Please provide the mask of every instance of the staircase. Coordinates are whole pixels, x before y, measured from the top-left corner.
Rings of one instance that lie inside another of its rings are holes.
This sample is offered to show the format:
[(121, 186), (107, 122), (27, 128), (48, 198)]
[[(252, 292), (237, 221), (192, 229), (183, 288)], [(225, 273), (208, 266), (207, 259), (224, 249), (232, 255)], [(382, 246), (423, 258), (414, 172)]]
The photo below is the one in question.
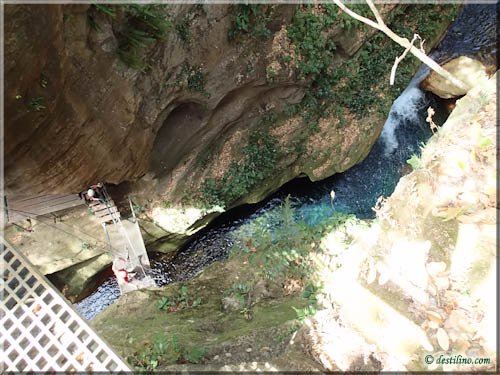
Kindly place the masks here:
[(105, 225), (107, 223), (118, 223), (120, 220), (120, 213), (113, 200), (110, 200), (105, 203), (98, 201), (94, 201), (89, 204), (89, 207), (93, 210), (94, 214), (101, 224)]

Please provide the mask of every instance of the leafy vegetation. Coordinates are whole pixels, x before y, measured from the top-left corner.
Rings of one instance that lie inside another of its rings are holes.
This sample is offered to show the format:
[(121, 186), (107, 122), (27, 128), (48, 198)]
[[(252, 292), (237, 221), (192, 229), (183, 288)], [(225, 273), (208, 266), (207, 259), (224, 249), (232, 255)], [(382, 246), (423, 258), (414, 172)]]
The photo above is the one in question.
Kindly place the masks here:
[(305, 298), (307, 298), (309, 300), (310, 304), (314, 304), (317, 302), (316, 297), (317, 292), (318, 294), (319, 289), (316, 285), (309, 283), (304, 288), (302, 296)]
[(146, 207), (142, 205), (132, 202), (132, 206), (135, 213), (139, 215), (140, 214), (146, 211)]
[(202, 361), (206, 353), (206, 349), (198, 346), (189, 347), (189, 348), (180, 345), (177, 335), (172, 335), (169, 340), (166, 336), (162, 335), (156, 337), (152, 343), (146, 343), (146, 348), (127, 358), (137, 371), (155, 371), (160, 365), (174, 362), (181, 363), (185, 363), (186, 362), (198, 364)]
[[(349, 30), (354, 26), (367, 27), (351, 17), (341, 12), (333, 5), (305, 5), (298, 8), (288, 29), (288, 37), (295, 46), (296, 60), (299, 77), (310, 78), (310, 86), (300, 105), (300, 109), (294, 112), (303, 114), (304, 121), (314, 131), (319, 118), (332, 114), (339, 119), (339, 126), (343, 127), (346, 123), (342, 108), (346, 108), (358, 117), (363, 117), (374, 109), (386, 116), (391, 104), (406, 86), (420, 62), (411, 56), (400, 65), (394, 86), (389, 86), (388, 80), (374, 80), (373, 77), (388, 76), (395, 58), (402, 53), (402, 48), (383, 34), (375, 33), (361, 48), (350, 66), (334, 66), (332, 62), (337, 49), (329, 34), (333, 27), (339, 26), (345, 30)], [(405, 9), (398, 7), (391, 12), (387, 22), (397, 34), (410, 38), (416, 30), (425, 40), (435, 38), (437, 31), (436, 25), (455, 16), (458, 7), (450, 5), (439, 12), (426, 5), (408, 5)], [(373, 17), (367, 5), (350, 5), (351, 9), (362, 15)]]
[(188, 17), (184, 17), (182, 20), (177, 23), (176, 22), (175, 28), (179, 37), (181, 40), (185, 45), (189, 45), (191, 42), (191, 35), (189, 27), (190, 21)]
[(139, 70), (145, 70), (148, 66), (144, 59), (143, 51), (156, 40), (146, 32), (131, 27), (124, 36), (125, 40), (121, 45), (118, 54), (123, 62), (130, 67)]
[(28, 107), (31, 110), (39, 112), (40, 111), (44, 110), (46, 107), (45, 108), (44, 100), (43, 96), (39, 96), (34, 98), (29, 102)]
[[(202, 66), (193, 66), (186, 62), (184, 62), (181, 69), (177, 74), (173, 83), (167, 83), (166, 86), (177, 87), (187, 87), (189, 91), (194, 92), (198, 92), (208, 98), (210, 97), (210, 94), (205, 90), (206, 78), (201, 67)], [(170, 74), (167, 78), (167, 81), (170, 77)]]
[(183, 352), (182, 357), (186, 362), (197, 364), (201, 363), (207, 351), (204, 347), (194, 346)]
[(231, 296), (236, 298), (239, 302), (241, 306), (245, 306), (246, 305), (248, 300), (248, 296), (251, 290), (251, 286), (248, 284), (244, 282), (239, 282), (237, 283), (233, 283), (230, 288), (224, 291), (224, 296)]
[(183, 284), (179, 289), (177, 295), (169, 297), (163, 297), (158, 301), (157, 305), (160, 310), (167, 309), (168, 312), (174, 312), (188, 308), (194, 308), (202, 304), (202, 301), (200, 297), (196, 298), (193, 297), (189, 294), (188, 287)]
[(320, 241), (323, 235), (332, 231), (341, 229), (351, 222), (357, 220), (354, 216), (337, 212), (313, 228), (309, 226), (297, 217), (297, 213), (290, 199), (288, 197), (280, 207), (269, 211), (257, 218), (250, 224), (241, 226), (236, 235), (236, 244), (231, 256), (244, 256), (256, 273), (272, 281), (284, 280), (288, 278), (300, 279), (305, 280), (304, 297), (309, 299), (310, 304), (315, 303), (315, 296), (319, 289), (314, 280), (307, 279), (314, 273), (309, 256), (313, 245), (316, 249), (316, 243)]
[(164, 5), (151, 5), (132, 5), (122, 6), (125, 12), (126, 22), (126, 26), (123, 32), (119, 36), (120, 43), (118, 53), (121, 60), (129, 67), (139, 70), (145, 70), (149, 66), (146, 60), (146, 49), (155, 42), (164, 39), (167, 31), (171, 28), (172, 24), (167, 18)]
[(249, 264), (255, 269), (257, 273), (271, 280), (283, 279), (287, 276), (295, 276), (302, 277), (307, 275), (308, 265), (305, 259), (310, 249), (309, 245), (311, 237), (311, 233), (306, 226), (296, 220), (295, 215), (295, 211), (289, 198), (287, 198), (279, 209), (270, 216), (259, 218), (261, 222), (255, 222), (254, 226), (244, 229), (243, 236), (247, 238), (244, 243), (241, 249), (248, 257)]
[(313, 305), (309, 305), (304, 308), (298, 309), (294, 307), (292, 307), (296, 314), (297, 318), (299, 321), (299, 322), (303, 323), (307, 317), (314, 315), (316, 313), (316, 309)]
[(419, 156), (418, 156), (414, 154), (406, 162), (415, 170), (422, 168), (422, 162)]
[(192, 66), (185, 64), (183, 68), (184, 72), (187, 77), (187, 86), (190, 91), (199, 92), (203, 94), (204, 96), (209, 97), (209, 93), (205, 89), (206, 79), (200, 66)]
[(259, 39), (265, 39), (271, 36), (271, 32), (268, 28), (267, 25), (271, 18), (270, 7), (259, 4), (239, 4), (237, 5), (232, 25), (228, 33), (228, 38), (231, 40), (237, 39), (241, 34), (248, 34)]
[(165, 337), (156, 337), (153, 342), (152, 345), (148, 345), (145, 350), (134, 354), (135, 355), (128, 358), (129, 362), (138, 370), (149, 371), (155, 370), (162, 361), (162, 357), (167, 353), (167, 349), (170, 347), (172, 342), (168, 342)]
[(115, 17), (116, 16), (116, 12), (115, 7), (107, 5), (101, 4), (94, 4), (91, 6), (95, 7), (96, 10), (102, 13), (111, 17)]
[(226, 206), (248, 193), (256, 185), (270, 176), (275, 170), (278, 154), (276, 141), (273, 137), (266, 133), (261, 131), (255, 131), (250, 134), (248, 143), (242, 150), (243, 157), (239, 162), (233, 161), (226, 172), (223, 177), (219, 179), (209, 178), (204, 181), (201, 188), (202, 194), (202, 200), (208, 205), (215, 205)]
[(288, 36), (296, 47), (296, 51), (300, 57), (298, 61), (298, 69), (301, 76), (305, 77), (311, 74), (320, 74), (326, 72), (331, 65), (333, 57), (336, 47), (334, 42), (328, 36), (325, 32), (325, 30), (336, 23), (338, 10), (336, 6), (329, 4), (322, 7), (325, 12), (312, 13), (313, 5), (306, 5), (295, 13), (292, 23), (288, 29)]
[(49, 82), (47, 76), (43, 73), (42, 72), (39, 79), (39, 83), (42, 88), (46, 88)]

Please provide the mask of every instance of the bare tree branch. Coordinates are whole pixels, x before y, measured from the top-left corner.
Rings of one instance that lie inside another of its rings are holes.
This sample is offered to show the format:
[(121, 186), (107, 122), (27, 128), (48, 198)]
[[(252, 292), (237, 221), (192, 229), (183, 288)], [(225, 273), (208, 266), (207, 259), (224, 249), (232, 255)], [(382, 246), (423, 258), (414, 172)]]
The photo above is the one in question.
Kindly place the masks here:
[(386, 27), (386, 26), (380, 14), (372, 1), (367, 1), (369, 7), (373, 14), (374, 14), (378, 24), (382, 27)]
[[(405, 58), (410, 49), (408, 47), (403, 53), (402, 55), (396, 58), (392, 68), (391, 70), (390, 81), (390, 85), (394, 85), (395, 75), (396, 71), (399, 63)], [(420, 50), (423, 51), (423, 42), (421, 38), (418, 34), (414, 34), (414, 36), (411, 42), (412, 47), (414, 42), (418, 39), (420, 39)]]
[(360, 15), (359, 15), (348, 8), (339, 0), (332, 0), (339, 8), (352, 17), (364, 23), (369, 25), (374, 28), (379, 30), (382, 31), (380, 25), (371, 20)]
[(459, 88), (466, 91), (467, 87), (465, 84), (450, 73), (425, 54), (425, 52), (417, 48), (406, 38), (402, 38), (396, 34), (385, 25), (380, 14), (371, 0), (365, 0), (377, 19), (377, 22), (362, 16), (354, 12), (343, 4), (341, 0), (332, 0), (340, 9), (352, 17), (376, 29), (381, 31), (394, 41), (406, 49), (421, 61), (437, 73), (449, 81), (454, 85)]
[(432, 134), (435, 134), (438, 130), (439, 129), (437, 125), (434, 123), (433, 118), (432, 118), (435, 113), (434, 109), (432, 107), (428, 107), (427, 111), (427, 115), (426, 122), (429, 123), (430, 128), (432, 132)]

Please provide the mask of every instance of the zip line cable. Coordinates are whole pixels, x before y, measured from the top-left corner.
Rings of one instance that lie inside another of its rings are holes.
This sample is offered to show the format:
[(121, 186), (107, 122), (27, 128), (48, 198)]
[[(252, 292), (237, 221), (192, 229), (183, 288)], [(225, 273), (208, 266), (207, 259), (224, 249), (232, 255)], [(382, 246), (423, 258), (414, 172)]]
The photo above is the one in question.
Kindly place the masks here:
[[(11, 211), (16, 212), (25, 217), (29, 218), (32, 216), (36, 216), (38, 221), (48, 226), (61, 231), (69, 235), (78, 239), (83, 242), (87, 242), (87, 240), (80, 237), (73, 233), (67, 231), (54, 225), (48, 223), (39, 219), (42, 217), (46, 218), (46, 215), (38, 215), (31, 212), (14, 209), (8, 209)], [(104, 241), (100, 240), (89, 234), (71, 225), (65, 223), (61, 221), (60, 223), (79, 232), (100, 243), (104, 243)], [(116, 251), (109, 243), (109, 246), (103, 245), (96, 248), (105, 250), (108, 247)]]
[[(46, 225), (50, 227), (61, 231), (62, 232), (78, 239), (81, 241), (86, 242), (86, 240), (72, 233), (41, 220), (40, 221), (41, 223)], [(112, 247), (110, 240), (109, 242), (109, 246), (105, 246), (107, 245), (97, 247), (97, 250), (102, 249), (109, 253), (113, 256), (121, 251), (117, 249)], [(99, 240), (92, 236), (76, 228), (65, 223), (61, 222), (63, 224), (71, 228), (75, 229), (93, 239), (97, 241), (102, 243), (103, 241)], [(26, 211), (11, 209), (11, 211), (17, 212), (23, 216), (30, 217), (27, 215), (36, 215)], [(142, 274), (146, 277), (147, 275), (141, 262), (139, 262), (141, 268)], [(108, 248), (115, 251), (115, 254), (111, 251), (107, 250)], [(106, 229), (104, 228), (107, 235), (109, 240), (109, 236)], [(131, 244), (130, 240), (127, 235), (128, 242)], [(39, 215), (44, 217), (44, 215)], [(122, 229), (125, 230), (125, 228)]]

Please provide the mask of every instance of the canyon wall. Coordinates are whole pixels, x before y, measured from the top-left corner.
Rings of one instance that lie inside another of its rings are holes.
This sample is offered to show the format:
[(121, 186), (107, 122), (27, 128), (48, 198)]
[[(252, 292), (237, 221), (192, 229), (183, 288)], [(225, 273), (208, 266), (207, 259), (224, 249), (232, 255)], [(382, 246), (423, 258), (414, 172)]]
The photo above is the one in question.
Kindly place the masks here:
[[(218, 204), (225, 207), (240, 203), (257, 201), (291, 179), (301, 175), (318, 180), (348, 168), (364, 159), (379, 134), (392, 100), (406, 85), (419, 64), (415, 59), (404, 63), (396, 87), (388, 87), (387, 79), (394, 57), (402, 52), (398, 46), (342, 14), (334, 6), (256, 5), (221, 5), (101, 6), (81, 5), (5, 5), (5, 190), (7, 196), (78, 192), (97, 180), (116, 185), (127, 181), (129, 191), (146, 191), (145, 199), (202, 206)], [(388, 23), (396, 25), (396, 31), (409, 35), (426, 23), (427, 48), (431, 48), (444, 32), (457, 8), (408, 5), (383, 5), (380, 10)]]

